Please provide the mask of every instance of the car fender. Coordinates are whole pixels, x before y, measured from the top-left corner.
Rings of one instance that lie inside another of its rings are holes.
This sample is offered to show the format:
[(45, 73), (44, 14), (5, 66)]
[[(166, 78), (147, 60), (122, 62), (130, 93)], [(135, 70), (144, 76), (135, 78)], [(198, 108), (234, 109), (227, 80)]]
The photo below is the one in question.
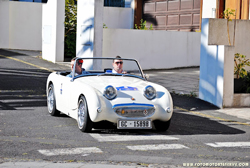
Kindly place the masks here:
[[(157, 92), (157, 96), (155, 100), (153, 100), (155, 105), (158, 109), (159, 108), (163, 109), (159, 111), (163, 111), (164, 109), (164, 113), (158, 113), (158, 116), (154, 116), (157, 118), (161, 118), (159, 119), (163, 121), (167, 121), (172, 117), (173, 111), (173, 101), (171, 96), (168, 90), (164, 87), (160, 85), (153, 83), (148, 83), (155, 88)], [(167, 108), (170, 108), (170, 112), (166, 112)], [(168, 113), (168, 115), (163, 114), (165, 113)]]
[[(56, 81), (60, 81), (58, 79), (59, 77), (60, 76), (55, 73), (57, 72), (54, 72), (50, 73), (47, 79), (46, 86), (46, 96), (48, 93), (48, 89), (50, 84), (53, 84), (54, 88), (54, 92), (56, 90), (55, 87), (56, 87), (58, 82)], [(56, 99), (57, 95), (55, 92), (55, 97)]]
[(74, 118), (77, 119), (77, 114), (78, 102), (81, 96), (84, 96), (86, 100), (88, 108), (89, 115), (91, 120), (94, 121), (98, 114), (97, 109), (101, 107), (100, 99), (99, 98), (98, 93), (99, 91), (91, 86), (77, 81), (72, 81), (75, 82), (73, 86), (75, 88), (80, 88), (75, 91), (72, 90), (70, 102), (70, 107), (72, 112), (73, 110), (74, 114), (70, 115)]
[(46, 88), (46, 92), (48, 92), (48, 88), (51, 83), (53, 84), (54, 90), (54, 94), (56, 102), (56, 109), (66, 114), (67, 114), (69, 108), (65, 108), (65, 103), (66, 103), (68, 102), (63, 102), (63, 97), (61, 97), (62, 91), (62, 87), (61, 89), (63, 81), (63, 80), (68, 79), (69, 81), (68, 77), (62, 76), (58, 74), (55, 72), (54, 72), (50, 74), (47, 80)]

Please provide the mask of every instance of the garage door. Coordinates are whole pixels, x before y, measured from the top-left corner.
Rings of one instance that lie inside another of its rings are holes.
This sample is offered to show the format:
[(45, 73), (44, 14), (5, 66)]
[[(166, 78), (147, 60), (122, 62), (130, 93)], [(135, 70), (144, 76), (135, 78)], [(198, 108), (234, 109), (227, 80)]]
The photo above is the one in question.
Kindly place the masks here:
[(142, 18), (147, 21), (147, 26), (153, 25), (154, 30), (165, 30), (186, 31), (192, 31), (199, 30), (200, 14), (200, 8), (201, 0), (144, 0), (143, 3), (143, 14)]

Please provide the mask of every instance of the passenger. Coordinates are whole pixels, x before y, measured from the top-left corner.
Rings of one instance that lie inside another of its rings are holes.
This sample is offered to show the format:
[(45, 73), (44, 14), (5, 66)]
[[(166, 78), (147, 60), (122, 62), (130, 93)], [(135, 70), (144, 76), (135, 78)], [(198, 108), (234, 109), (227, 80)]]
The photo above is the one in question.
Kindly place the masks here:
[[(75, 66), (75, 76), (77, 76), (83, 74), (88, 74), (90, 73), (84, 70), (86, 69), (82, 68), (83, 60), (81, 59), (79, 60), (77, 60), (77, 62)], [(72, 78), (74, 66), (75, 60), (76, 62), (77, 57), (74, 57), (71, 61), (71, 73), (67, 75), (67, 77), (71, 77)]]
[(114, 59), (112, 64), (113, 66), (112, 74), (113, 73), (125, 73), (127, 72), (123, 71), (123, 61), (120, 56), (116, 56), (116, 59)]

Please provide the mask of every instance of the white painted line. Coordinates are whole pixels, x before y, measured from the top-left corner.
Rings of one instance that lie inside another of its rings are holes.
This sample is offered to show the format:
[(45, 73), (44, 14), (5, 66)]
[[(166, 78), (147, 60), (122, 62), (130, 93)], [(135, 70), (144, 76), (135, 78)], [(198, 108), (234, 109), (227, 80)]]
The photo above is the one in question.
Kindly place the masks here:
[(215, 143), (207, 143), (205, 144), (213, 147), (250, 147), (250, 142), (217, 142)]
[(72, 148), (60, 149), (44, 150), (37, 150), (42, 154), (48, 156), (63, 155), (67, 155), (82, 154), (99, 153), (103, 153), (101, 152), (103, 151), (98, 148), (94, 147), (88, 147), (84, 148)]
[(152, 150), (158, 150), (173, 149), (189, 149), (189, 148), (183, 145), (179, 144), (158, 144), (154, 145), (143, 145), (131, 146), (127, 146), (128, 149), (135, 150), (145, 151)]
[(177, 140), (180, 138), (170, 137), (172, 136), (158, 135), (127, 135), (129, 136), (125, 135), (109, 136), (102, 136), (98, 134), (90, 134), (91, 136), (100, 142), (104, 142), (117, 141), (130, 141), (147, 140)]
[(88, 154), (83, 154), (82, 156), (84, 157), (90, 155)]

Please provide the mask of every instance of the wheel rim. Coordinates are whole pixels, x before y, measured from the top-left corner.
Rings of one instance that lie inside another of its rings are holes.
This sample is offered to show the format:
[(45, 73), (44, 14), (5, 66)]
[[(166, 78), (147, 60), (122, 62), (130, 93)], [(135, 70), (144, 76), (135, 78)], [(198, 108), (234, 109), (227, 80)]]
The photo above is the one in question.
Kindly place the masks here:
[(48, 105), (48, 109), (49, 113), (51, 113), (53, 109), (54, 103), (54, 97), (52, 88), (50, 88), (49, 91), (47, 101)]
[(83, 100), (82, 99), (79, 101), (78, 114), (78, 124), (81, 129), (83, 127), (85, 118), (86, 110), (85, 104)]

